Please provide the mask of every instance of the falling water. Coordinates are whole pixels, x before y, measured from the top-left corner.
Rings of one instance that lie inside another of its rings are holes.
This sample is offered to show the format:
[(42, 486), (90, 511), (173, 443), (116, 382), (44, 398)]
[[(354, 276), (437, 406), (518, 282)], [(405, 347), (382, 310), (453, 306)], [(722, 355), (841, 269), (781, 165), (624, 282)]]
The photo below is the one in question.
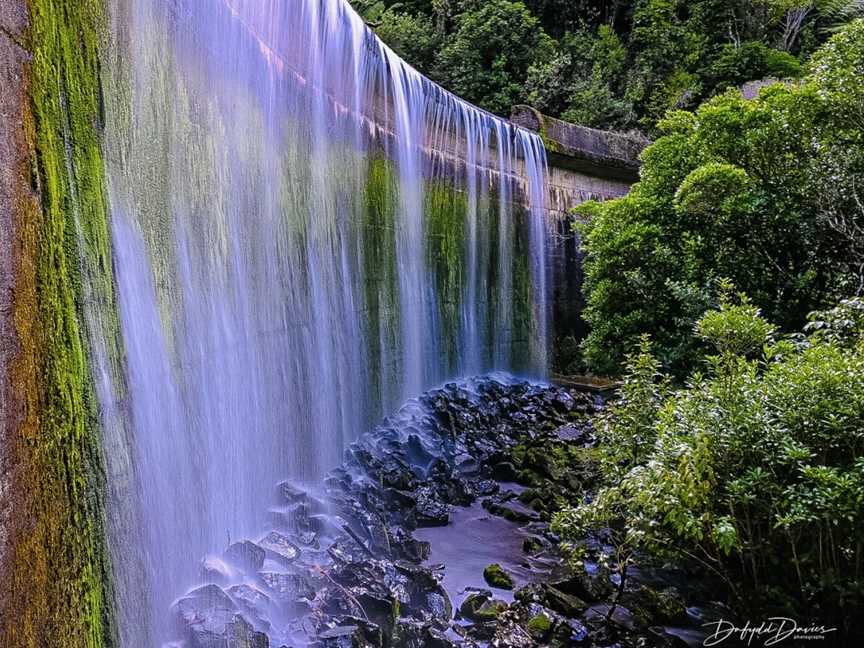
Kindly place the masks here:
[[(113, 503), (112, 518), (127, 520), (125, 531), (112, 530), (112, 548), (120, 593), (124, 646), (156, 646), (167, 636), (166, 611), (174, 598), (196, 581), (196, 559), (238, 537), (256, 536), (274, 484), (285, 476), (312, 481), (338, 462), (345, 444), (404, 399), (449, 377), (499, 368), (536, 375), (545, 372), (547, 329), (544, 200), (545, 153), (540, 139), (467, 104), (422, 77), (373, 36), (344, 0), (117, 0), (113, 8), (107, 99), (107, 152), (115, 269), (125, 361), (124, 393), (114, 393), (104, 380), (103, 401), (121, 401), (125, 424), (108, 431), (110, 447), (127, 447), (126, 459), (108, 470), (126, 477), (131, 495)], [(129, 534), (129, 520), (141, 528)]]

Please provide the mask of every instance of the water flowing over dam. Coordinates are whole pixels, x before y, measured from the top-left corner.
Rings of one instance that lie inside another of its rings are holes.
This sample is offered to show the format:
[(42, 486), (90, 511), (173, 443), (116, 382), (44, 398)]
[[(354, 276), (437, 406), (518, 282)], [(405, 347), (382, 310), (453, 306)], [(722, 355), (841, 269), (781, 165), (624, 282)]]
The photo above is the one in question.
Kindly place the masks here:
[(376, 38), (344, 0), (123, 0), (112, 7), (106, 102), (106, 156), (121, 337), (125, 352), (125, 385), (109, 380), (98, 340), (93, 346), (108, 451), (109, 523), (123, 646), (157, 646), (167, 637), (166, 612), (172, 600), (196, 583), (199, 557), (262, 529), (262, 508), (279, 479), (314, 480), (339, 461), (346, 443), (404, 400), (448, 378), (499, 369), (535, 376), (546, 373), (549, 299), (544, 181), (546, 158), (541, 138), (465, 103), (419, 75)]

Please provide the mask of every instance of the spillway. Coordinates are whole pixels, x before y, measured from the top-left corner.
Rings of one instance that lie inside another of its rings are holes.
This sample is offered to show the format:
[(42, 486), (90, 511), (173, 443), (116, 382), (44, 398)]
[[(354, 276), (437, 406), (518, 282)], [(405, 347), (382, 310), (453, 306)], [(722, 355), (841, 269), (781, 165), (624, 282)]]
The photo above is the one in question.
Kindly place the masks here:
[(124, 370), (123, 382), (105, 380), (96, 343), (97, 386), (102, 404), (110, 486), (109, 531), (124, 647), (159, 646), (170, 634), (166, 618), (170, 602), (196, 582), (199, 557), (263, 528), (263, 506), (280, 478), (314, 481), (339, 462), (345, 445), (404, 400), (449, 378), (499, 369), (537, 377), (546, 373), (549, 310), (544, 199), (545, 153), (541, 138), (466, 103), (421, 76), (375, 37), (344, 0), (119, 0), (113, 3), (106, 70), (106, 158)]

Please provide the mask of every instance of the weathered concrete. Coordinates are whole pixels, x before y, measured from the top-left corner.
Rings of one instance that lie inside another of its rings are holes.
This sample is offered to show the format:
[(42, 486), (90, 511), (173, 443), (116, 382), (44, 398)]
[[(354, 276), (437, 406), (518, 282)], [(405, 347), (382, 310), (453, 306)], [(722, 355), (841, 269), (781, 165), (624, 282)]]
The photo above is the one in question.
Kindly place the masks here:
[(550, 210), (555, 213), (564, 214), (573, 207), (589, 199), (602, 200), (619, 197), (626, 194), (633, 183), (638, 179), (639, 165), (639, 155), (649, 142), (645, 139), (626, 134), (598, 130), (577, 125), (544, 115), (529, 106), (520, 105), (514, 107), (511, 114), (511, 121), (518, 126), (539, 133), (545, 144), (550, 167), (549, 176)]

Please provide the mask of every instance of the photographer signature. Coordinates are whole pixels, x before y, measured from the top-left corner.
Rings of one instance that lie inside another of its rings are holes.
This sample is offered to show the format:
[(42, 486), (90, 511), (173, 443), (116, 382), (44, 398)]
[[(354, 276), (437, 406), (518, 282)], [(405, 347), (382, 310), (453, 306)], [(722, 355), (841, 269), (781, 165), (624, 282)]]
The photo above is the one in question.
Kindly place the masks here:
[(716, 646), (731, 638), (745, 642), (749, 647), (755, 638), (762, 640), (762, 645), (767, 647), (775, 645), (788, 639), (804, 640), (809, 639), (815, 640), (822, 639), (828, 634), (837, 631), (836, 627), (829, 628), (821, 625), (807, 626), (800, 626), (794, 619), (783, 617), (771, 617), (757, 625), (752, 625), (749, 620), (741, 627), (723, 619), (703, 625), (707, 627), (714, 627), (714, 632), (704, 640), (703, 645), (707, 647)]

